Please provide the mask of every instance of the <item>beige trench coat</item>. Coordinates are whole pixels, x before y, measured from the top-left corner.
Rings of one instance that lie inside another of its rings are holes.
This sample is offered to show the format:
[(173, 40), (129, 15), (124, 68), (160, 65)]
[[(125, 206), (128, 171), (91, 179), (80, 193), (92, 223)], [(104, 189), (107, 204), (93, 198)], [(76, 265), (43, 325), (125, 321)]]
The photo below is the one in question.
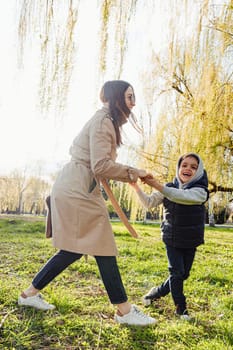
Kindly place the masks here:
[(114, 127), (108, 112), (108, 108), (104, 106), (89, 120), (80, 133), (74, 140), (70, 149), (71, 161), (66, 164), (58, 176), (52, 190), (51, 199), (52, 224), (53, 228), (53, 244), (56, 248), (78, 253), (101, 256), (113, 256), (117, 255), (117, 250), (111, 225), (109, 219), (109, 215), (103, 198), (101, 194), (100, 185), (101, 178), (110, 179), (126, 182), (136, 181), (138, 177), (139, 169), (134, 168), (115, 162), (117, 145)]

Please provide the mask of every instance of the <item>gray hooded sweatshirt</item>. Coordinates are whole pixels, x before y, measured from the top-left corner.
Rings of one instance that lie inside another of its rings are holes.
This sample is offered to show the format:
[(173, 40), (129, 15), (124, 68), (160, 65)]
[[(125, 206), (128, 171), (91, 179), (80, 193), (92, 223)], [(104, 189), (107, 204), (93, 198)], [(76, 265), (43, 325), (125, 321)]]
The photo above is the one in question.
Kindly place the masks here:
[(196, 182), (203, 176), (204, 172), (203, 163), (201, 159), (197, 154), (193, 153), (189, 153), (185, 156), (193, 155), (199, 159), (199, 163), (197, 171), (194, 176), (191, 180), (184, 184), (180, 180), (178, 174), (180, 164), (183, 156), (179, 158), (176, 169), (176, 176), (173, 182), (177, 184), (177, 188), (170, 187), (164, 186), (162, 192), (156, 191), (149, 195), (145, 193), (140, 189), (137, 193), (142, 204), (147, 208), (153, 208), (163, 203), (164, 196), (171, 201), (179, 204), (190, 205), (196, 205), (204, 203), (207, 200), (208, 196), (206, 189), (199, 187), (186, 188), (188, 187)]

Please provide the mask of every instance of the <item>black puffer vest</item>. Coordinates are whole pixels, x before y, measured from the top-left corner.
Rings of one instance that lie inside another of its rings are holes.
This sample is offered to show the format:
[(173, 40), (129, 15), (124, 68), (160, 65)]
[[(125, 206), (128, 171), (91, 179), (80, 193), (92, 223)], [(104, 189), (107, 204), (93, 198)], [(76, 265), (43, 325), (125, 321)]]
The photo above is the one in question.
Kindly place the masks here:
[[(171, 246), (178, 248), (194, 248), (204, 243), (205, 210), (204, 203), (200, 205), (187, 205), (179, 204), (172, 202), (165, 197), (163, 201), (164, 207), (164, 219), (161, 226), (162, 233), (162, 237), (165, 244)], [(195, 184), (191, 184), (186, 188), (199, 187), (204, 188), (208, 192), (208, 181), (207, 176), (205, 170), (203, 175)], [(171, 187), (177, 188), (179, 186), (175, 183), (167, 183), (166, 186)]]

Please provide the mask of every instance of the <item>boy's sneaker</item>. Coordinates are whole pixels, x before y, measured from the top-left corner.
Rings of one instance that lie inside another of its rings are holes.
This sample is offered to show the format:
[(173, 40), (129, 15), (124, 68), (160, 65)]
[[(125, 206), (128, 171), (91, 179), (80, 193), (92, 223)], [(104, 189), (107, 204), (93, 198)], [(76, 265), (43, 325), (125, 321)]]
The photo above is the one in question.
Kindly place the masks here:
[(125, 315), (121, 316), (120, 317), (117, 313), (115, 316), (115, 321), (120, 324), (134, 325), (137, 326), (145, 326), (154, 324), (157, 322), (156, 319), (144, 314), (143, 312), (138, 309), (136, 305), (131, 305), (131, 308), (129, 313)]
[(191, 321), (192, 318), (190, 316), (186, 308), (185, 310), (179, 308), (179, 306), (177, 306), (176, 312), (176, 316), (177, 316), (181, 319), (187, 321)]
[(183, 315), (179, 315), (180, 319), (187, 321), (191, 321), (192, 319), (188, 313), (186, 314), (185, 312)]
[(145, 306), (148, 306), (152, 304), (152, 302), (160, 298), (160, 296), (158, 292), (158, 288), (157, 287), (153, 287), (147, 294), (142, 297), (142, 301)]
[(34, 296), (28, 297), (25, 298), (21, 296), (19, 296), (18, 301), (18, 305), (28, 306), (33, 307), (37, 309), (44, 310), (51, 310), (55, 308), (55, 306), (46, 302), (39, 293)]

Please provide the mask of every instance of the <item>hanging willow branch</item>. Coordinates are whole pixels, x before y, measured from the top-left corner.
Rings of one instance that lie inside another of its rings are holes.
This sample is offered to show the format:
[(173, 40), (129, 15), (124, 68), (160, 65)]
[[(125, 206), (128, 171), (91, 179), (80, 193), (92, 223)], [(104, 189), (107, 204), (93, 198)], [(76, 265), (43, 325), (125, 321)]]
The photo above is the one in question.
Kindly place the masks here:
[[(70, 0), (66, 18), (60, 27), (55, 18), (53, 8), (47, 8), (48, 13), (46, 17), (47, 21), (44, 35), (44, 39), (41, 46), (42, 60), (40, 90), (40, 104), (44, 110), (48, 110), (52, 103), (53, 97), (58, 110), (63, 110), (65, 106), (68, 91), (73, 67), (73, 58), (75, 50), (75, 46), (73, 36), (75, 25), (77, 21), (77, 9), (73, 8), (72, 0)], [(50, 37), (52, 44), (48, 45)]]
[[(131, 18), (135, 11), (137, 1), (133, 0), (129, 1), (122, 1), (122, 4), (119, 8), (119, 16), (117, 19), (117, 27), (115, 39), (117, 52), (119, 49), (119, 69), (118, 78), (120, 78), (123, 68), (124, 59), (126, 50), (127, 50), (128, 44), (128, 39), (127, 32), (128, 28)], [(117, 57), (117, 53), (116, 51), (116, 55)]]
[[(137, 0), (124, 1), (124, 0), (119, 1), (115, 0), (105, 0), (102, 2), (101, 13), (101, 22), (102, 24), (100, 32), (100, 71), (105, 73), (107, 69), (107, 56), (108, 46), (110, 38), (110, 31), (113, 35), (115, 32), (114, 39), (114, 51), (115, 71), (116, 78), (120, 78), (123, 66), (123, 62), (125, 53), (127, 48), (127, 32), (128, 26), (136, 8)], [(110, 30), (111, 26), (115, 30)]]
[[(77, 23), (80, 0), (19, 0), (20, 7), (19, 12), (18, 34), (19, 38), (19, 59), (20, 65), (23, 65), (26, 43), (30, 40), (31, 45), (37, 44), (39, 48), (41, 63), (39, 91), (40, 108), (44, 113), (53, 107), (59, 111), (63, 110), (65, 106), (71, 77), (72, 73), (75, 49), (74, 32), (76, 23)], [(102, 0), (100, 7), (100, 20), (101, 24), (100, 37), (100, 54), (99, 58), (100, 66), (100, 72), (105, 73), (107, 69), (107, 53), (109, 46), (109, 38), (112, 34), (113, 50), (111, 54), (114, 58), (115, 69), (114, 78), (120, 78), (123, 66), (124, 57), (127, 47), (127, 35), (129, 23), (136, 8), (137, 0), (124, 1), (108, 0)]]
[(18, 56), (20, 68), (23, 64), (23, 60), (25, 44), (26, 41), (29, 36), (30, 31), (34, 31), (35, 29), (34, 24), (35, 22), (33, 21), (34, 13), (36, 13), (35, 4), (35, 2), (31, 0), (22, 0), (21, 8), (20, 11), (18, 27), (19, 47), (19, 54)]
[(79, 0), (74, 1), (72, 0), (67, 1), (41, 0), (36, 1), (32, 0), (22, 0), (18, 27), (19, 43), (19, 61), (22, 66), (24, 56), (25, 44), (28, 39), (33, 39), (38, 45), (40, 49), (41, 59), (41, 68), (39, 90), (40, 106), (41, 110), (45, 112), (53, 107), (59, 111), (63, 111), (66, 102), (73, 66), (73, 61), (75, 50), (74, 35), (74, 31), (78, 16), (78, 8)]

